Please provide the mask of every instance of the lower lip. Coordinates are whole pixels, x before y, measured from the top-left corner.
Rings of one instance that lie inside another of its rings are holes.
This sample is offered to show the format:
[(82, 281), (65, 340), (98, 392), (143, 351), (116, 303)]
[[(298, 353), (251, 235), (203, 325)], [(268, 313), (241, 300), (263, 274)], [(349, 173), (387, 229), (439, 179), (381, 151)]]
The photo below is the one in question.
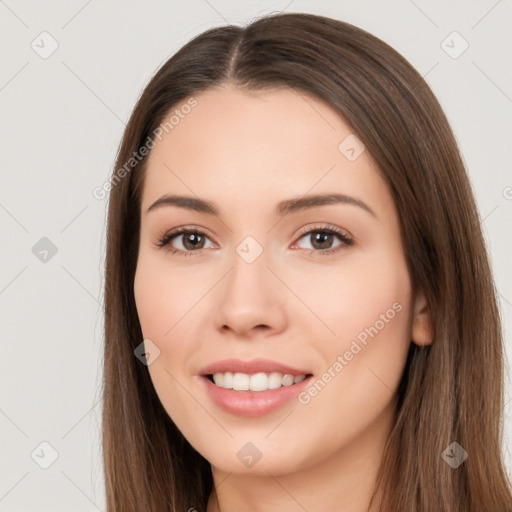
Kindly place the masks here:
[(220, 387), (216, 385), (205, 376), (201, 376), (207, 391), (214, 402), (227, 412), (241, 416), (252, 417), (257, 417), (272, 412), (297, 396), (310, 382), (312, 376), (306, 377), (303, 381), (299, 383), (270, 390), (257, 392), (251, 391), (237, 391)]

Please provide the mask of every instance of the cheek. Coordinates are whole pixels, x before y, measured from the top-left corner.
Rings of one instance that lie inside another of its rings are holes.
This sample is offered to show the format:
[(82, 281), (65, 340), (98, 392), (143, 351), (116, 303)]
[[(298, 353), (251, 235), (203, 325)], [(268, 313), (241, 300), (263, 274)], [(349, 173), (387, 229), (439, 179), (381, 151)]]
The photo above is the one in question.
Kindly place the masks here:
[[(390, 334), (392, 339), (398, 334), (407, 330), (409, 320), (410, 280), (405, 261), (400, 252), (382, 251), (367, 254), (355, 253), (332, 265), (318, 265), (313, 268), (298, 269), (290, 267), (281, 269), (281, 275), (301, 301), (294, 313), (293, 323), (303, 323), (311, 335), (316, 328), (316, 336), (311, 340), (317, 340), (323, 346), (341, 349), (354, 338), (363, 333), (360, 337), (364, 338), (365, 329), (377, 324), (378, 330)], [(309, 312), (303, 306), (306, 305)]]
[(144, 338), (159, 338), (170, 328), (171, 314), (174, 310), (175, 295), (166, 292), (167, 287), (164, 276), (154, 266), (146, 265), (144, 260), (139, 262), (135, 276), (134, 287), (134, 293), (137, 311)]
[(187, 315), (194, 307), (208, 288), (208, 280), (191, 271), (182, 271), (165, 264), (165, 259), (157, 258), (143, 251), (139, 258), (134, 283), (134, 295), (139, 319), (144, 337), (170, 341), (182, 322), (190, 321)]
[(304, 403), (313, 398), (316, 403), (311, 409), (318, 407), (325, 408), (327, 415), (337, 415), (329, 406), (335, 403), (341, 406), (337, 411), (361, 411), (363, 415), (372, 411), (383, 407), (392, 397), (400, 380), (410, 344), (411, 323), (410, 319), (411, 285), (406, 263), (400, 252), (383, 251), (369, 256), (359, 255), (336, 266), (314, 269), (315, 279), (295, 280), (294, 289), (300, 297), (304, 297), (313, 314), (302, 315), (301, 328), (310, 333), (308, 337), (322, 357), (324, 367), (323, 380), (326, 385), (319, 383), (318, 392), (312, 391), (314, 397), (305, 397)]
[[(400, 381), (410, 344), (410, 291), (410, 279), (405, 262), (399, 255), (383, 253), (372, 258), (373, 264), (363, 258), (352, 261), (352, 264), (331, 269), (330, 279), (317, 274), (319, 281), (308, 281), (309, 296), (319, 316), (334, 333), (328, 333), (320, 338), (315, 347), (322, 355), (324, 370), (317, 378), (316, 385), (309, 388), (300, 401), (306, 411), (302, 417), (307, 418), (308, 428), (315, 430), (331, 441), (324, 443), (327, 451), (334, 438), (342, 444), (364, 429), (389, 407)], [(332, 429), (330, 425), (343, 425), (344, 428)], [(312, 316), (311, 326), (315, 320)]]
[(160, 353), (148, 369), (155, 391), (170, 417), (179, 425), (188, 425), (189, 411), (194, 410), (194, 403), (186, 391), (187, 365), (195, 348), (193, 343), (187, 343), (187, 326), (190, 326), (190, 317), (186, 315), (201, 296), (201, 283), (197, 283), (184, 273), (169, 270), (153, 258), (141, 251), (134, 281), (134, 293), (138, 317), (144, 339), (150, 339), (158, 348)]
[(189, 320), (187, 312), (200, 296), (200, 292), (191, 280), (187, 280), (178, 272), (170, 272), (156, 261), (142, 255), (139, 260), (134, 282), (134, 293), (137, 312), (144, 339), (150, 339), (158, 348), (160, 352), (158, 358), (148, 368), (157, 392), (165, 388), (169, 388), (171, 375), (179, 378), (185, 371), (186, 363), (189, 359), (192, 348), (190, 343), (183, 343), (185, 335), (183, 330)]

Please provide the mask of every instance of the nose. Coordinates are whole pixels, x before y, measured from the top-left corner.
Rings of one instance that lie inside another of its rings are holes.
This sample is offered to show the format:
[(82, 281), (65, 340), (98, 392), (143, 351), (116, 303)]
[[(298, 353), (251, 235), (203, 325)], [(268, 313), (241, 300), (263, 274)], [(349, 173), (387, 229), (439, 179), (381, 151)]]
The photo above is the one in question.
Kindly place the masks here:
[(223, 280), (219, 285), (215, 299), (216, 303), (214, 319), (217, 328), (227, 334), (239, 339), (249, 340), (262, 335), (270, 336), (284, 330), (286, 325), (285, 292), (282, 285), (267, 265), (266, 253), (264, 252), (254, 261), (249, 263), (236, 253), (232, 260), (232, 266)]

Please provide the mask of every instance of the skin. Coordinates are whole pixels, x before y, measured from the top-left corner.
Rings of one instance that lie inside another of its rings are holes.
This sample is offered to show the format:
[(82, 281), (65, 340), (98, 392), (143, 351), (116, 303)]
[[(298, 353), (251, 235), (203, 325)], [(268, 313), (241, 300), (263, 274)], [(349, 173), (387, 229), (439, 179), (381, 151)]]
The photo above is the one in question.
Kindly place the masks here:
[[(327, 104), (289, 89), (246, 93), (227, 83), (195, 96), (199, 103), (151, 150), (141, 201), (141, 234), (134, 292), (143, 335), (157, 346), (161, 353), (148, 367), (154, 387), (166, 411), (194, 448), (211, 463), (214, 481), (207, 512), (327, 510), (366, 512), (386, 439), (392, 426), (396, 393), (411, 341), (421, 346), (431, 342), (427, 305), (421, 293), (413, 295), (400, 237), (399, 221), (393, 199), (367, 150), (351, 162), (337, 148), (351, 130)], [(318, 378), (350, 347), (353, 340), (397, 302), (403, 307), (306, 406), (293, 399), (275, 411), (256, 418), (239, 417), (218, 407), (205, 392), (198, 374), (203, 366), (225, 358), (252, 359), (262, 357), (311, 371)], [(357, 198), (369, 206), (375, 215), (353, 204), (330, 204), (279, 216), (273, 211), (278, 201), (310, 194), (334, 192)], [(213, 201), (220, 210), (218, 217), (169, 205), (146, 211), (165, 194), (187, 195)], [(157, 247), (158, 240), (172, 229), (182, 227), (201, 229), (208, 234), (197, 250), (180, 234), (164, 248)], [(354, 241), (349, 247), (335, 236), (320, 246), (309, 231), (326, 225), (335, 226)], [(235, 250), (247, 236), (252, 236), (264, 251), (253, 263), (247, 263)], [(236, 453), (249, 441), (263, 454), (251, 469), (242, 464)], [(339, 249), (333, 253), (321, 255), (321, 248)], [(169, 248), (189, 253), (169, 253)]]

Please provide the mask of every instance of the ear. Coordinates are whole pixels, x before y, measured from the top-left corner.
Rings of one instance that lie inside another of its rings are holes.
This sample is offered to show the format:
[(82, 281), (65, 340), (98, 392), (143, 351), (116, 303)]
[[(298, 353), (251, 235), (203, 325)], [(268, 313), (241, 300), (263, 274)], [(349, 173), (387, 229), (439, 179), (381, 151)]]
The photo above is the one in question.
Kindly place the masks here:
[(414, 343), (421, 347), (432, 344), (433, 338), (433, 332), (431, 320), (427, 302), (423, 293), (418, 291), (414, 303), (412, 325), (412, 331), (411, 336)]

